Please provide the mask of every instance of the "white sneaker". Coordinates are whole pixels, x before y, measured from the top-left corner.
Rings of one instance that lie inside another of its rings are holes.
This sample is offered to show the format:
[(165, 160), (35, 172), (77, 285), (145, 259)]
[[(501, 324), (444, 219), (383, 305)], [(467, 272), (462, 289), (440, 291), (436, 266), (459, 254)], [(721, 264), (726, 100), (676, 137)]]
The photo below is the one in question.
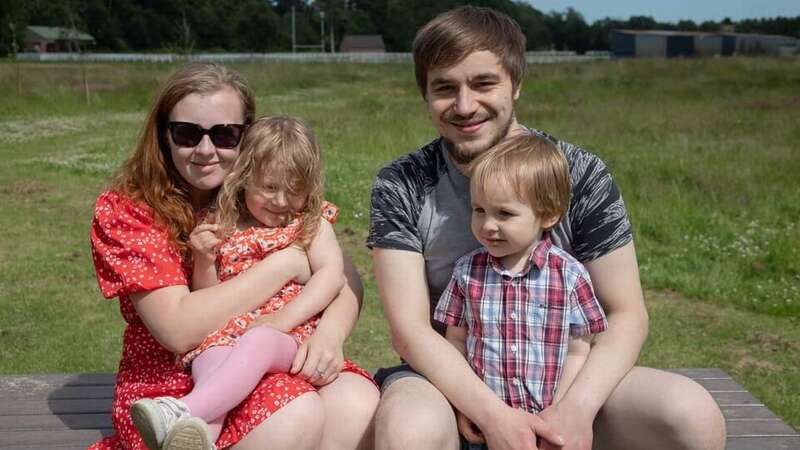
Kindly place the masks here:
[(151, 450), (160, 450), (170, 430), (180, 421), (191, 417), (188, 407), (181, 401), (172, 397), (159, 397), (154, 399), (143, 398), (133, 403), (131, 407), (131, 414), (132, 420), (147, 448)]
[(216, 450), (206, 422), (199, 418), (195, 417), (182, 419), (174, 424), (164, 440), (162, 450)]

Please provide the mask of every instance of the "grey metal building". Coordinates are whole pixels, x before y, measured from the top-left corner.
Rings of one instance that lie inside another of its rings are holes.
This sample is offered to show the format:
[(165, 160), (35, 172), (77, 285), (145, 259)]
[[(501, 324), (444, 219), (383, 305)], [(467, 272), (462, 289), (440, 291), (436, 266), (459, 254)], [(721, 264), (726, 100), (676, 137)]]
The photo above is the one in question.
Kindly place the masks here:
[(610, 34), (611, 55), (615, 57), (658, 57), (665, 58), (698, 56), (702, 57), (715, 56), (731, 56), (736, 54), (781, 56), (800, 52), (800, 39), (784, 36), (733, 33), (717, 33), (695, 32), (663, 30), (612, 30)]

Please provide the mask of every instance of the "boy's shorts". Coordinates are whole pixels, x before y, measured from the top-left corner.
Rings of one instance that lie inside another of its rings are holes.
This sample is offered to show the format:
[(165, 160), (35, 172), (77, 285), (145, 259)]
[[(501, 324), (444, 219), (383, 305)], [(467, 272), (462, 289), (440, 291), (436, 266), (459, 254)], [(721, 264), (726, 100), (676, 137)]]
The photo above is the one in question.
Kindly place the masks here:
[[(396, 366), (378, 369), (374, 376), (375, 381), (380, 387), (382, 394), (388, 386), (401, 379), (409, 377), (414, 377), (426, 380), (428, 379), (417, 372), (408, 364), (402, 364)], [(467, 441), (460, 435), (461, 446), (459, 450), (489, 450), (485, 444), (472, 444)]]

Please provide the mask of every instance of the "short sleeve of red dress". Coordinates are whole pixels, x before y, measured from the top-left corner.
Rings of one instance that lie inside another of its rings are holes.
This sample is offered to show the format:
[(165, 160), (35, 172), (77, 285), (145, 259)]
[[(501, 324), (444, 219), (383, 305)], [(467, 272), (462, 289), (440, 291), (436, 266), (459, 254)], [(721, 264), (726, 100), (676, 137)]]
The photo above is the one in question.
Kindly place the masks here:
[(135, 293), (175, 285), (186, 285), (188, 280), (187, 273), (182, 263), (180, 254), (175, 246), (169, 243), (166, 230), (155, 224), (152, 211), (149, 207), (135, 202), (113, 191), (109, 191), (101, 195), (97, 200), (90, 233), (92, 254), (99, 286), (104, 298), (123, 297)]

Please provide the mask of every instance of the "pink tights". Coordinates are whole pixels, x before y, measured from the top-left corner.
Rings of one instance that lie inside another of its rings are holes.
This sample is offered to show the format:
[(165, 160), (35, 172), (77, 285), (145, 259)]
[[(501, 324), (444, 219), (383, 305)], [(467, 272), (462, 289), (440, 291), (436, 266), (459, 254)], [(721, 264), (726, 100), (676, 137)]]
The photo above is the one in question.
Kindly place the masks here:
[(181, 399), (189, 408), (191, 414), (206, 421), (215, 440), (221, 431), (226, 414), (248, 396), (266, 373), (288, 372), (297, 349), (297, 343), (291, 336), (267, 326), (259, 326), (250, 329), (240, 337), (235, 346), (218, 346), (209, 348), (200, 354), (192, 363), (192, 374), (195, 385), (193, 390)]

